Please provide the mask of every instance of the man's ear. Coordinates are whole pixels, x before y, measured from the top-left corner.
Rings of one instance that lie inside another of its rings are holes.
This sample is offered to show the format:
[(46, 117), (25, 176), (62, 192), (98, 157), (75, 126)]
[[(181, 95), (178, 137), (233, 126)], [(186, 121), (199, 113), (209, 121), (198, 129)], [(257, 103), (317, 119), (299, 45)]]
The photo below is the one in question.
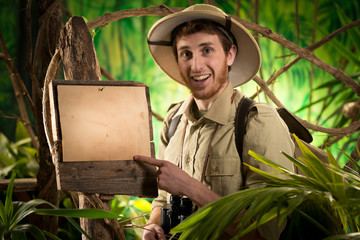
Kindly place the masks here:
[(227, 65), (230, 66), (232, 65), (235, 59), (237, 51), (237, 47), (234, 45), (232, 45), (228, 53), (227, 58)]

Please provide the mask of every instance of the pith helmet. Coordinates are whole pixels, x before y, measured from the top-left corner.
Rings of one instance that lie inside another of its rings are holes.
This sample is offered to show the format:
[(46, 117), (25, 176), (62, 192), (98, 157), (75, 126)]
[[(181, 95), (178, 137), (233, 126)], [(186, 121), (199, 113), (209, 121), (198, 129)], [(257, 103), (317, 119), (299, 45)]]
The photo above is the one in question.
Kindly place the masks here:
[(251, 33), (240, 23), (234, 19), (230, 17), (220, 9), (214, 6), (206, 4), (197, 4), (189, 7), (180, 12), (174, 13), (166, 16), (157, 21), (152, 27), (148, 34), (148, 47), (153, 58), (160, 68), (172, 79), (183, 85), (185, 84), (180, 74), (180, 71), (171, 47), (171, 35), (173, 30), (179, 25), (185, 22), (201, 19), (206, 19), (220, 24), (233, 34), (236, 40), (238, 51), (230, 72), (229, 75), (229, 79), (234, 87), (241, 85), (252, 79), (256, 74), (260, 68), (261, 62), (260, 50), (258, 45)]

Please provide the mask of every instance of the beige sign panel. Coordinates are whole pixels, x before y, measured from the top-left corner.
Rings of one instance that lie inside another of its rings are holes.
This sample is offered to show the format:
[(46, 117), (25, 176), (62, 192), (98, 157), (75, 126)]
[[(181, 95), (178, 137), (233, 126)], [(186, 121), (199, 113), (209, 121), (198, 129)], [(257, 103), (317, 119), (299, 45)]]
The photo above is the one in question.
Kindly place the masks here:
[(150, 141), (151, 141), (149, 119), (149, 111), (145, 87), (133, 86), (88, 86), (58, 85), (57, 88), (59, 117), (61, 128), (63, 159), (64, 162), (71, 161), (90, 161), (113, 160), (131, 160), (134, 155), (140, 155), (151, 156)]
[(58, 190), (115, 195), (127, 195), (145, 197), (157, 197), (157, 187), (156, 168), (151, 165), (140, 163), (133, 160), (133, 155), (142, 155), (154, 157), (155, 154), (152, 131), (151, 111), (148, 86), (137, 82), (115, 81), (94, 81), (52, 80), (49, 89), (49, 113), (51, 121), (46, 121), (47, 136), (55, 167)]

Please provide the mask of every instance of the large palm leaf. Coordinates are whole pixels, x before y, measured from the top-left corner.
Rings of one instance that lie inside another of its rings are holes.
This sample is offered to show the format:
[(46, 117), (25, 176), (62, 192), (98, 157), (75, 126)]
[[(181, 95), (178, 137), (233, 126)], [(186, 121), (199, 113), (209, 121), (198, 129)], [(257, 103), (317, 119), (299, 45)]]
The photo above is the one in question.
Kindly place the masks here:
[[(252, 188), (239, 191), (209, 204), (201, 209), (172, 230), (172, 234), (182, 232), (181, 239), (217, 239), (233, 221), (236, 221), (239, 231), (234, 239), (244, 235), (259, 226), (277, 217), (280, 224), (287, 218), (297, 214), (310, 223), (325, 236), (333, 236), (353, 232), (358, 232), (360, 227), (359, 221), (360, 209), (360, 178), (357, 171), (346, 171), (340, 168), (331, 154), (328, 150), (328, 164), (324, 164), (294, 136), (302, 151), (304, 158), (295, 159), (285, 154), (299, 169), (306, 173), (306, 176), (297, 174), (253, 152), (249, 152), (254, 158), (272, 167), (279, 174), (269, 174), (251, 166), (250, 169), (265, 177), (267, 186), (263, 188)], [(304, 211), (303, 205), (311, 206), (323, 220), (319, 222), (319, 218), (313, 217), (315, 212)], [(246, 209), (246, 212), (243, 217), (237, 220), (237, 216)]]
[[(0, 239), (10, 239), (20, 240), (27, 239), (26, 233), (31, 233), (35, 239), (48, 239), (44, 236), (47, 236), (53, 239), (59, 239), (58, 237), (48, 232), (42, 230), (32, 224), (22, 223), (26, 217), (33, 213), (42, 215), (61, 216), (65, 217), (73, 226), (89, 239), (92, 239), (88, 235), (79, 225), (72, 217), (79, 218), (102, 219), (106, 218), (113, 219), (121, 219), (122, 217), (118, 214), (98, 209), (60, 209), (45, 200), (39, 199), (33, 199), (27, 202), (13, 201), (12, 200), (13, 189), (14, 185), (15, 173), (12, 173), (11, 179), (6, 194), (5, 202), (0, 201)], [(40, 205), (48, 205), (53, 209), (35, 209)]]

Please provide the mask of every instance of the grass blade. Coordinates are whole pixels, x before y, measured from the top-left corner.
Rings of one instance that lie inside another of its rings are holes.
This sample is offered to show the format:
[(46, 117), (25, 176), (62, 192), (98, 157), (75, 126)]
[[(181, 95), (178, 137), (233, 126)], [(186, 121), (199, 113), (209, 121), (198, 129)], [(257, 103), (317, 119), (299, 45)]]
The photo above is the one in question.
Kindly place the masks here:
[[(12, 231), (15, 233), (23, 233), (28, 232), (32, 234), (35, 238), (35, 239), (40, 240), (46, 240), (46, 238), (42, 231), (37, 227), (31, 224), (22, 224), (20, 225), (16, 225), (18, 226), (14, 227)], [(22, 239), (24, 239), (23, 237)], [(25, 239), (27, 239), (26, 237)]]
[(33, 211), (37, 214), (42, 215), (59, 216), (77, 218), (98, 219), (106, 219), (104, 218), (111, 219), (122, 219), (122, 216), (117, 214), (99, 209), (95, 209), (91, 208), (92, 209), (36, 209)]
[(16, 174), (13, 172), (11, 176), (11, 179), (9, 184), (8, 187), (6, 195), (5, 204), (5, 210), (4, 208), (5, 215), (5, 219), (4, 224), (9, 224), (11, 216), (12, 216), (13, 210), (12, 198), (13, 192), (14, 181)]

